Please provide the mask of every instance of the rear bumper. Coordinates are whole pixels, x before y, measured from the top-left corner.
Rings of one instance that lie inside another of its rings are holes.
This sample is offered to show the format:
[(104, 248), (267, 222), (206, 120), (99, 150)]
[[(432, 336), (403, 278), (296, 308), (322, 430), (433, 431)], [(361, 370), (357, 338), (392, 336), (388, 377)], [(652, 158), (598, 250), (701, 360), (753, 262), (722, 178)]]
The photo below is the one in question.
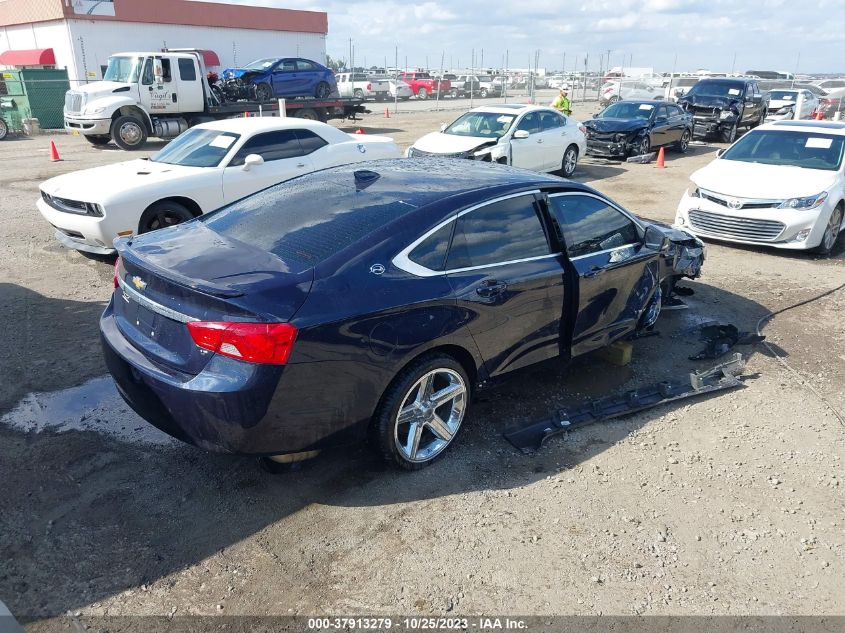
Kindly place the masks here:
[[(327, 372), (320, 362), (283, 366), (256, 365), (214, 355), (200, 374), (188, 375), (154, 364), (126, 339), (119, 329), (113, 310), (114, 296), (100, 319), (101, 341), (106, 364), (122, 397), (136, 413), (161, 430), (182, 441), (213, 452), (253, 455), (275, 455), (321, 449), (362, 439), (368, 418), (357, 421), (348, 408), (338, 407), (336, 400), (326, 398), (327, 381), (319, 378)], [(313, 397), (318, 390), (323, 397)], [(334, 396), (343, 399), (343, 392)]]

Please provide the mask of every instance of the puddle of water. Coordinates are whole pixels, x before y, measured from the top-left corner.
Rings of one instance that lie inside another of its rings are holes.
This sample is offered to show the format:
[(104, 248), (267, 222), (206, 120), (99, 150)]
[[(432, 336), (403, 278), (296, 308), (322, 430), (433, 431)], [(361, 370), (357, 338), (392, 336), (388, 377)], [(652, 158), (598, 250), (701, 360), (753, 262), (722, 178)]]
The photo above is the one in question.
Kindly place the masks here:
[(108, 435), (125, 442), (162, 445), (174, 443), (173, 439), (145, 421), (129, 408), (119, 395), (110, 376), (94, 379), (79, 386), (55, 392), (33, 393), (23, 398), (13, 410), (0, 417), (0, 423), (25, 432), (39, 432), (47, 430), (55, 432), (92, 431)]

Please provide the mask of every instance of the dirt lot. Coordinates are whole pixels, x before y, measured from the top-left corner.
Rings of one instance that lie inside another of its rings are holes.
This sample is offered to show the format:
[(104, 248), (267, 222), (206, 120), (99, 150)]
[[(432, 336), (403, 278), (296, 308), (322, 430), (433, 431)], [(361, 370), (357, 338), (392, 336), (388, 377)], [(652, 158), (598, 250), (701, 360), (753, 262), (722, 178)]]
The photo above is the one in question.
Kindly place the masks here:
[[(63, 162), (48, 161), (49, 136), (0, 142), (0, 323), (5, 334), (0, 363), (0, 599), (18, 616), (43, 620), (58, 615), (315, 614), (845, 614), (845, 429), (823, 400), (845, 412), (845, 290), (776, 317), (764, 330), (797, 373), (790, 373), (761, 346), (742, 347), (756, 376), (746, 388), (597, 425), (551, 440), (534, 458), (518, 454), (500, 435), (516, 421), (594, 396), (625, 390), (709, 365), (686, 360), (700, 345), (689, 331), (697, 323), (716, 319), (752, 331), (761, 316), (845, 283), (845, 256), (841, 245), (832, 260), (710, 243), (705, 271), (685, 312), (664, 313), (659, 324), (660, 336), (636, 341), (633, 365), (621, 369), (590, 356), (565, 367), (552, 363), (523, 371), (480, 395), (462, 436), (446, 458), (424, 471), (405, 475), (386, 469), (364, 448), (326, 454), (295, 474), (268, 476), (252, 460), (213, 455), (165, 439), (132, 414), (115, 396), (100, 356), (96, 320), (111, 292), (111, 263), (62, 249), (34, 207), (38, 183), (55, 174), (130, 158), (120, 151), (92, 149), (82, 138), (56, 135)], [(650, 165), (581, 164), (575, 175), (641, 215), (669, 221), (691, 173), (711, 160), (718, 146), (696, 146), (685, 156), (669, 153), (665, 171)], [(418, 112), (392, 116), (371, 114), (361, 123), (367, 132), (390, 134), (405, 146), (455, 114)]]

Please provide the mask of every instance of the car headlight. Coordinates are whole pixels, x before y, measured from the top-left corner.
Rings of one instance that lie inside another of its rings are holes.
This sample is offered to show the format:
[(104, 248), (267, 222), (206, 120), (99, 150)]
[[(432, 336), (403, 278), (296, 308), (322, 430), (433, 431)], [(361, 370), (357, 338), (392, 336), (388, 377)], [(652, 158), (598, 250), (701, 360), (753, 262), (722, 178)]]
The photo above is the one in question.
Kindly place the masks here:
[(783, 209), (807, 210), (816, 208), (822, 205), (827, 200), (828, 196), (828, 192), (823, 192), (813, 196), (789, 199), (784, 201), (778, 208)]
[(613, 141), (618, 143), (621, 142), (626, 139), (626, 135), (621, 133), (618, 133), (613, 136)]
[(738, 113), (731, 109), (727, 109), (729, 110), (724, 110), (720, 113), (719, 118), (722, 121), (731, 119), (737, 117)]
[(106, 109), (106, 107), (100, 107), (96, 108), (86, 108), (86, 113), (89, 114), (98, 114), (103, 113)]

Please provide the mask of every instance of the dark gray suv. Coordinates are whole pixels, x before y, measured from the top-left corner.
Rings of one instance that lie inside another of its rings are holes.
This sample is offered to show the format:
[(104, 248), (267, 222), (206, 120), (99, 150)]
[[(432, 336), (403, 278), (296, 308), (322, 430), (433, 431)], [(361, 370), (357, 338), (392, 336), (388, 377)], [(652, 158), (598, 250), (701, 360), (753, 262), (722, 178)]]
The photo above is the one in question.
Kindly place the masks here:
[(693, 137), (702, 138), (716, 134), (722, 142), (731, 143), (735, 140), (739, 127), (753, 128), (763, 123), (767, 113), (767, 102), (762, 93), (756, 80), (727, 78), (710, 78), (701, 80), (692, 87), (687, 94), (679, 98), (677, 103), (693, 115)]

